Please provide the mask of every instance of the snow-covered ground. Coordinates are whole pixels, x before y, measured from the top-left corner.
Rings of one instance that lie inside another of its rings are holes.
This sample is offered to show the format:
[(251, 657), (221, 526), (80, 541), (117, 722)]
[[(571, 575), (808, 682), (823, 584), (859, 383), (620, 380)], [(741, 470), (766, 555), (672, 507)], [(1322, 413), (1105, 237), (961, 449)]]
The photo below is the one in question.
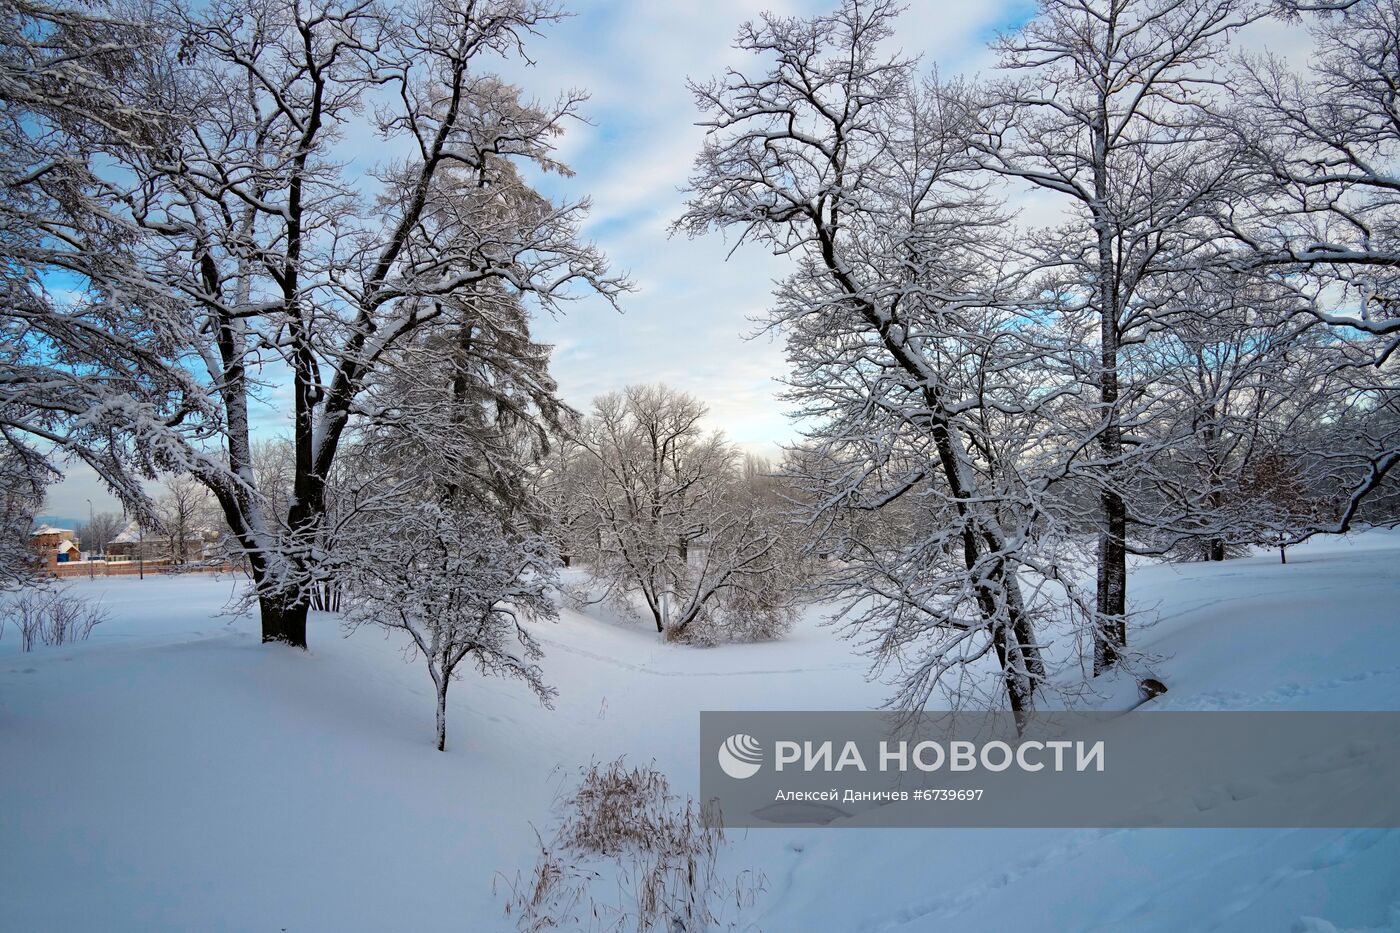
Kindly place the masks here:
[[(862, 709), (878, 705), (888, 688), (866, 680), (866, 663), (812, 615), (784, 642), (703, 650), (661, 644), (644, 626), (570, 612), (544, 632), (548, 678), (561, 691), (554, 710), (542, 709), (521, 685), (470, 675), (452, 688), (448, 753), (433, 750), (431, 684), (419, 663), (406, 664), (396, 644), (366, 630), (345, 639), (333, 617), (313, 621), (309, 653), (262, 647), (254, 620), (219, 615), (237, 580), (191, 577), (73, 581), (83, 594), (100, 595), (114, 616), (84, 644), (21, 653), (13, 631), (0, 640), (0, 930), (470, 931), (508, 929), (497, 887), (535, 859), (535, 827), (547, 830), (551, 802), (590, 760), (654, 761), (683, 793), (698, 789), (698, 712), (703, 709)], [(1400, 830), (1199, 831), (825, 830), (766, 829), (732, 834), (727, 866), (762, 869), (770, 883), (754, 917), (758, 929), (774, 931), (1400, 931)], [(1400, 709), (1400, 533), (1375, 531), (1294, 548), (1285, 567), (1272, 554), (1213, 565), (1143, 566), (1133, 572), (1134, 598), (1161, 619), (1136, 637), (1172, 691), (1155, 703), (1175, 709)]]

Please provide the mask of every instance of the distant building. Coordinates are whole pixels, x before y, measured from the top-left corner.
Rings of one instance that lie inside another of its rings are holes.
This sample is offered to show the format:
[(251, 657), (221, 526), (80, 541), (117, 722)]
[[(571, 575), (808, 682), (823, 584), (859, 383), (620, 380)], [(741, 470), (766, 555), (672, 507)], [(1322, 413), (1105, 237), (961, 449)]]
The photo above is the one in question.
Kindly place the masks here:
[(52, 568), (61, 563), (81, 560), (80, 539), (73, 529), (58, 528), (45, 524), (32, 531), (30, 537), (30, 548), (41, 565)]
[(148, 529), (142, 529), (137, 521), (132, 521), (107, 545), (106, 556), (108, 561), (115, 562), (142, 560), (148, 561), (177, 560), (182, 553), (188, 561), (201, 561), (217, 556), (218, 534), (208, 529), (192, 529), (186, 533), (185, 547), (181, 548), (171, 535)]

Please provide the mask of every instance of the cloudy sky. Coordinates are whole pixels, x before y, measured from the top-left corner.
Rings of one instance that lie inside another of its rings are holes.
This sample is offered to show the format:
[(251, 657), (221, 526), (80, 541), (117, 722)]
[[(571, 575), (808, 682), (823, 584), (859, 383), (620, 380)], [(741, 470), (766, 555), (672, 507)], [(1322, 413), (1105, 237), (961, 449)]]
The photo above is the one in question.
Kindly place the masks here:
[[(797, 14), (821, 13), (829, 3), (714, 0), (707, 2), (572, 2), (575, 15), (531, 48), (537, 64), (518, 79), (537, 94), (563, 87), (585, 87), (592, 95), (586, 111), (592, 125), (579, 127), (563, 142), (564, 157), (579, 173), (566, 187), (592, 198), (594, 207), (588, 232), (638, 285), (619, 316), (600, 302), (581, 302), (562, 319), (541, 323), (539, 335), (556, 346), (553, 368), (567, 400), (580, 407), (595, 395), (632, 383), (661, 381), (694, 394), (710, 405), (712, 422), (748, 448), (769, 450), (792, 436), (772, 378), (783, 370), (782, 345), (766, 336), (748, 339), (785, 264), (758, 247), (741, 249), (726, 259), (730, 245), (716, 234), (696, 240), (667, 236), (667, 228), (683, 208), (683, 186), (702, 135), (686, 78), (707, 78), (743, 61), (731, 44), (739, 25), (764, 10)], [(919, 3), (903, 17), (900, 40), (906, 51), (937, 61), (944, 73), (976, 69), (986, 61), (985, 44), (995, 31), (1029, 10), (1027, 3)]]
[[(567, 402), (584, 409), (595, 395), (633, 383), (661, 381), (695, 394), (709, 404), (712, 424), (752, 451), (771, 452), (793, 436), (773, 378), (784, 370), (781, 345), (765, 336), (749, 339), (775, 280), (785, 273), (785, 262), (747, 246), (727, 258), (729, 247), (717, 234), (694, 240), (666, 235), (668, 226), (682, 210), (684, 183), (702, 135), (686, 80), (707, 78), (744, 59), (731, 45), (739, 24), (765, 11), (808, 16), (829, 9), (831, 0), (573, 0), (566, 5), (573, 15), (528, 47), (534, 66), (506, 65), (505, 74), (535, 96), (549, 99), (566, 88), (584, 88), (592, 95), (584, 111), (590, 123), (575, 125), (561, 142), (561, 154), (578, 175), (559, 183), (558, 194), (594, 201), (587, 232), (637, 284), (620, 314), (599, 300), (580, 299), (559, 319), (539, 322), (537, 334), (555, 347), (553, 370)], [(983, 72), (994, 64), (986, 44), (1000, 30), (1016, 26), (1034, 11), (1030, 0), (912, 0), (898, 27), (897, 46), (947, 76)], [(87, 469), (77, 467), (51, 491), (46, 513), (75, 519), (86, 515), (88, 497), (98, 510), (119, 508)]]

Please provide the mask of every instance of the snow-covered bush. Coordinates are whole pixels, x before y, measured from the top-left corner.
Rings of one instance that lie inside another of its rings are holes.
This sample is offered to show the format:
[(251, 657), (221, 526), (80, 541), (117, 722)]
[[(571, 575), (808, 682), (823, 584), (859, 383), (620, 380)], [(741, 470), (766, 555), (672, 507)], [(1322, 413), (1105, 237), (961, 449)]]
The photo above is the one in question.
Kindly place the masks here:
[(667, 639), (699, 646), (715, 646), (728, 643), (742, 643), (777, 640), (787, 635), (797, 620), (797, 596), (801, 592), (798, 581), (805, 578), (798, 566), (801, 562), (797, 555), (792, 555), (793, 565), (776, 564), (770, 573), (758, 577), (747, 586), (727, 589), (717, 594), (711, 605), (701, 608), (684, 628), (674, 627), (667, 632)]
[(719, 874), (718, 859), (726, 843), (720, 813), (714, 803), (700, 804), (673, 794), (664, 775), (653, 767), (629, 767), (621, 757), (603, 767), (595, 763), (584, 769), (578, 789), (563, 802), (559, 825), (551, 842), (541, 841), (539, 859), (528, 877), (516, 876), (505, 910), (523, 933), (556, 929), (615, 933), (657, 931), (706, 931), (744, 929), (741, 917), (767, 885), (762, 873), (744, 870), (731, 882)]
[(100, 603), (87, 600), (62, 587), (54, 586), (24, 588), (12, 594), (0, 609), (0, 635), (7, 623), (14, 626), (20, 636), (21, 651), (30, 652), (35, 645), (54, 646), (87, 640), (93, 629), (109, 618), (105, 609)]

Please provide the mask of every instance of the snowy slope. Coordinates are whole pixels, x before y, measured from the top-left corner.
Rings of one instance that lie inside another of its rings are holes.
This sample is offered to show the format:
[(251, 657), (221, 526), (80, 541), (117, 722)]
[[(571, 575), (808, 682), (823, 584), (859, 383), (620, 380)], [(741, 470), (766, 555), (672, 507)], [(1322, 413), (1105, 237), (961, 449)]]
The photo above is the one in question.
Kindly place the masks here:
[[(554, 797), (590, 759), (654, 760), (683, 792), (695, 792), (700, 709), (869, 708), (885, 697), (886, 687), (867, 681), (865, 663), (812, 617), (783, 643), (698, 650), (662, 644), (644, 628), (570, 612), (545, 632), (548, 677), (561, 691), (555, 710), (543, 710), (519, 685), (470, 677), (453, 686), (447, 754), (431, 748), (431, 689), (425, 672), (374, 632), (343, 638), (333, 618), (315, 620), (308, 654), (261, 647), (253, 620), (218, 616), (237, 582), (230, 578), (184, 577), (73, 583), (105, 600), (115, 617), (85, 644), (21, 654), (12, 634), (0, 648), (0, 930), (492, 930), (506, 928), (492, 883), (529, 865)], [(757, 830), (735, 838), (731, 866), (761, 868), (771, 881), (757, 923), (767, 931), (810, 930), (1400, 930), (1400, 833), (1373, 831), (949, 831)], [(1284, 568), (1270, 555), (1217, 565), (1145, 566), (1134, 571), (1134, 595), (1161, 620), (1137, 637), (1172, 690), (1157, 702), (1176, 709), (1400, 709), (1400, 534), (1372, 533), (1299, 547)]]

